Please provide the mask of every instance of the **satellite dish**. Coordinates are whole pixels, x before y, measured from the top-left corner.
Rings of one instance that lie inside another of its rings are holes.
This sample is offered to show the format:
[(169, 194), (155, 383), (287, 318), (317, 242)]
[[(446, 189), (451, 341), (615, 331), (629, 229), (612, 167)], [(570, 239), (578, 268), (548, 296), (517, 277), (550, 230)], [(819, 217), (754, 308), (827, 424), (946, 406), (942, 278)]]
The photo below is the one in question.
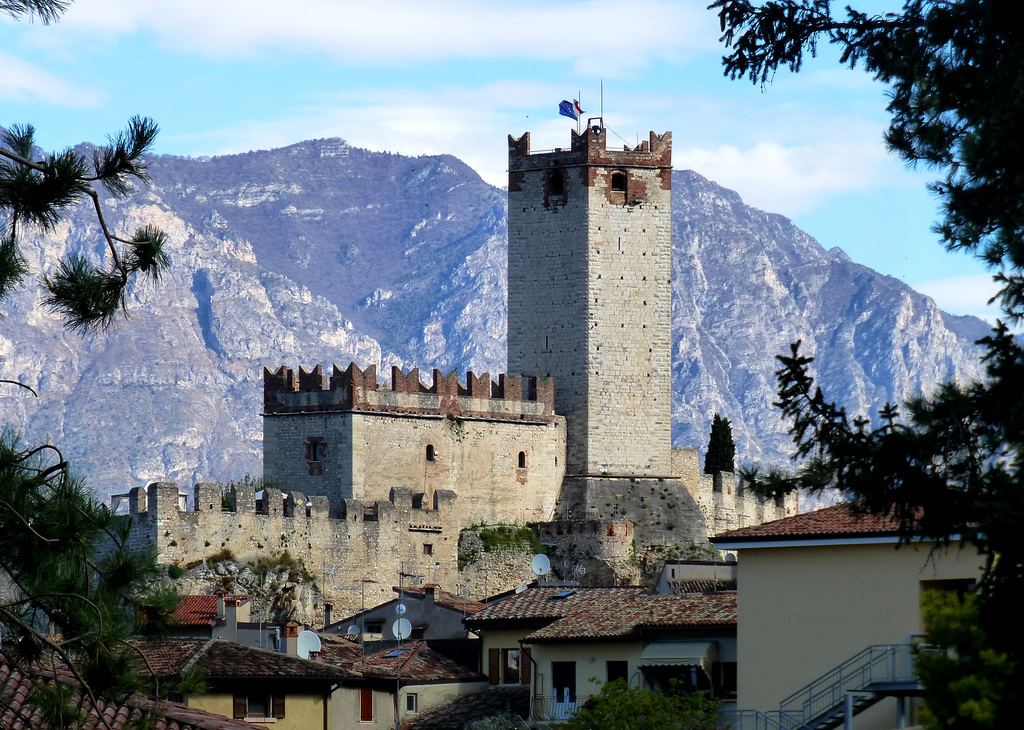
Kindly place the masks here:
[(395, 607), (395, 611), (399, 616), (403, 615), (407, 610), (406, 606), (402, 603), (398, 603)]
[(346, 629), (346, 634), (351, 635), (359, 634), (361, 633), (359, 625), (353, 624)]
[(531, 568), (532, 572), (540, 576), (547, 574), (550, 570), (551, 567), (549, 558), (543, 554), (538, 554), (533, 556), (531, 563)]
[(725, 558), (726, 562), (736, 562), (737, 559), (735, 554), (729, 553), (731, 554), (727, 554)]
[(320, 651), (322, 647), (321, 640), (315, 632), (308, 630), (299, 631), (297, 642), (297, 653), (300, 658), (308, 659), (310, 652), (316, 652)]
[(411, 634), (412, 628), (411, 623), (406, 618), (400, 618), (395, 620), (392, 626), (393, 635), (400, 640), (409, 638)]

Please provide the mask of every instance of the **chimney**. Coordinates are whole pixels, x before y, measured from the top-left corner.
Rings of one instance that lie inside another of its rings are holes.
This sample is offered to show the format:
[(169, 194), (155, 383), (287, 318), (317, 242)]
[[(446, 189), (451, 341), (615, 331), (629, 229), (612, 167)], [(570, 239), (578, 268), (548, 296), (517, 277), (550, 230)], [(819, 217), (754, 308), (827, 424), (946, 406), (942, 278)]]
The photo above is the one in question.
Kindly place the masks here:
[(331, 624), (332, 604), (324, 602), (324, 631)]
[(284, 653), (289, 656), (298, 657), (298, 641), (299, 625), (294, 622), (290, 622), (284, 626)]
[(434, 584), (429, 584), (424, 587), (424, 602), (423, 607), (426, 612), (433, 608), (435, 601), (435, 591), (438, 585)]
[(225, 616), (225, 603), (224, 598), (226, 594), (225, 590), (221, 588), (215, 591), (216, 599), (216, 612), (215, 619), (223, 619)]
[(223, 597), (218, 600), (219, 605), (223, 605), (225, 621), (225, 626), (231, 630), (237, 632), (238, 616), (241, 599), (237, 597)]

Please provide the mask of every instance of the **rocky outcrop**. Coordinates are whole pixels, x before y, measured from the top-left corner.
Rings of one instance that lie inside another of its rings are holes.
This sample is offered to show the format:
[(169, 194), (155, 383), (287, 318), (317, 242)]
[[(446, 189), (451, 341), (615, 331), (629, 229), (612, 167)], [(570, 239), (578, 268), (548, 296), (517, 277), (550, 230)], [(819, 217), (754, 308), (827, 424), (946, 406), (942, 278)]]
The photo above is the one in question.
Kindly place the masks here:
[[(154, 479), (189, 484), (200, 479), (226, 481), (261, 472), (261, 371), (284, 363), (388, 365), (504, 372), (506, 205), (504, 192), (489, 186), (461, 162), (449, 156), (412, 158), (358, 150), (339, 140), (318, 140), (276, 150), (202, 160), (160, 156), (150, 168), (155, 185), (122, 202), (106, 201), (109, 221), (121, 231), (152, 222), (168, 231), (172, 269), (158, 285), (139, 288), (130, 300), (131, 319), (104, 336), (65, 335), (59, 320), (40, 305), (39, 289), (29, 282), (0, 306), (0, 375), (35, 386), (39, 398), (17, 388), (0, 389), (5, 424), (32, 440), (52, 439), (102, 496)], [(890, 400), (898, 402), (946, 378), (976, 379), (980, 372), (973, 341), (987, 330), (979, 320), (950, 317), (903, 284), (851, 262), (840, 251), (827, 251), (783, 217), (749, 208), (734, 194), (688, 171), (673, 174), (674, 442), (703, 449), (715, 411), (731, 422), (740, 460), (781, 461), (788, 452), (784, 425), (773, 408), (775, 355), (802, 338), (831, 394), (857, 410), (871, 410)], [(34, 273), (48, 272), (68, 250), (93, 255), (100, 251), (94, 216), (83, 206), (53, 232), (29, 237), (24, 251)]]

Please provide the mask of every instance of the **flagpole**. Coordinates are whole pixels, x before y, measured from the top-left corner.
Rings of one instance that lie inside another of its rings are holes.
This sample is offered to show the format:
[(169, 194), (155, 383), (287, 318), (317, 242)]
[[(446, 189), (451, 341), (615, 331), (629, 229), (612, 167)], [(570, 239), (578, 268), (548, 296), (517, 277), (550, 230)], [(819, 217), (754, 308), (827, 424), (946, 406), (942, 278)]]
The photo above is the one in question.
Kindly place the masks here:
[[(581, 107), (582, 105), (582, 97), (581, 90), (578, 90), (577, 98), (579, 103)], [(577, 117), (577, 134), (579, 134), (580, 130), (579, 117)]]

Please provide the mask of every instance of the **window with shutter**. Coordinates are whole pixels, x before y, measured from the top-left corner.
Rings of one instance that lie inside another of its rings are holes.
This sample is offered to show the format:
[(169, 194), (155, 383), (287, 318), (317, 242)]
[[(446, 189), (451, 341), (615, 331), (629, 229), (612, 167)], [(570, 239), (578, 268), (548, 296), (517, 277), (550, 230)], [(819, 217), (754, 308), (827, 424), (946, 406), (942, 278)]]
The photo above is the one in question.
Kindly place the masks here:
[(531, 650), (528, 648), (523, 648), (521, 654), (521, 684), (525, 685), (529, 685), (531, 681), (532, 664), (531, 659)]
[(246, 717), (247, 705), (246, 694), (234, 694), (233, 699), (233, 719), (243, 719)]
[(360, 721), (365, 722), (373, 722), (373, 704), (372, 689), (368, 688), (360, 688)]
[(274, 694), (272, 698), (272, 716), (277, 719), (283, 719), (285, 716), (285, 696), (282, 694)]
[(488, 651), (488, 680), (489, 684), (494, 685), (500, 684), (500, 649), (493, 648)]

